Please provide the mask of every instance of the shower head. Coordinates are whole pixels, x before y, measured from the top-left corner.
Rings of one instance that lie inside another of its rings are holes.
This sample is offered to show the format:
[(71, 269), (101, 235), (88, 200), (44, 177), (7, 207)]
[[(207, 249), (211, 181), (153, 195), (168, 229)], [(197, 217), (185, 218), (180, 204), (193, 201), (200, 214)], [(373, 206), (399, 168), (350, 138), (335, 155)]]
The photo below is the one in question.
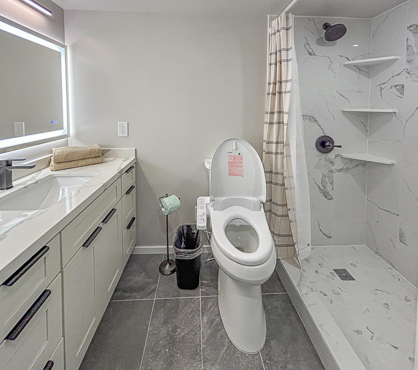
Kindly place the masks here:
[(328, 23), (324, 23), (323, 26), (324, 31), (325, 29), (325, 34), (324, 36), (326, 41), (336, 41), (343, 37), (346, 34), (347, 30), (346, 26), (344, 24), (340, 24), (332, 25)]

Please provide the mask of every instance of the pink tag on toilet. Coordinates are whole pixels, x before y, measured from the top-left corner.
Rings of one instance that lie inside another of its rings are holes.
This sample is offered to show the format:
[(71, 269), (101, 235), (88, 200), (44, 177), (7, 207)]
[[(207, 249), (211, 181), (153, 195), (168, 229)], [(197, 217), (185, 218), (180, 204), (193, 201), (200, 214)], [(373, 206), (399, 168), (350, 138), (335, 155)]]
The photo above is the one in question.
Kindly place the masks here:
[(228, 175), (231, 177), (244, 177), (243, 166), (243, 160), (242, 155), (238, 155), (228, 154)]

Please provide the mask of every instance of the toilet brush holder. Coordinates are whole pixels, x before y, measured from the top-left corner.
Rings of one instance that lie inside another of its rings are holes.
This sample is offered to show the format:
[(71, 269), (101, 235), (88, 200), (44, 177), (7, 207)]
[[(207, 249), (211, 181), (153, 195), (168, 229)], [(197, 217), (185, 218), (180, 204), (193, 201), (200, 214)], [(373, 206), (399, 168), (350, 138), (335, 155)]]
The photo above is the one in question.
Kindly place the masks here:
[[(168, 213), (166, 216), (166, 245), (167, 243), (166, 259), (160, 264), (159, 268), (159, 272), (163, 275), (169, 275), (173, 274), (176, 270), (176, 265), (175, 260), (169, 258), (169, 246), (168, 225)], [(167, 198), (169, 194), (166, 194), (158, 199), (162, 208), (164, 207), (160, 199)]]

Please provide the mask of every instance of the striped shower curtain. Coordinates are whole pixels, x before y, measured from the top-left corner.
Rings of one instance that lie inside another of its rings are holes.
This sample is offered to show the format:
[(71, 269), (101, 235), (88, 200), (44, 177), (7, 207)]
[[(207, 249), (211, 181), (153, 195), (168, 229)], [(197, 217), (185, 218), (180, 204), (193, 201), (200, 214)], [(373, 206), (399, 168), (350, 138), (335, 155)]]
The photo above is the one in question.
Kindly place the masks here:
[(265, 205), (266, 216), (273, 238), (279, 256), (288, 256), (294, 253), (297, 242), (297, 228), (295, 208), (295, 190), (289, 140), (289, 116), (292, 79), (292, 15), (283, 14), (271, 22), (269, 28), (269, 62), (265, 110), (263, 148), (263, 161), (266, 177), (268, 198)]

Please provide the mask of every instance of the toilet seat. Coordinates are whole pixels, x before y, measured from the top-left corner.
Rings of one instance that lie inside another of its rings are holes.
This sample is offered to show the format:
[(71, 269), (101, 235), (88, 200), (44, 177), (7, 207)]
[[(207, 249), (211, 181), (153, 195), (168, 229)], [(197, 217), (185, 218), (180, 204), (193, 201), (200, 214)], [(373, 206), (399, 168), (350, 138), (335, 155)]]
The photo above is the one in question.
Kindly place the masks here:
[[(259, 265), (268, 260), (274, 247), (270, 231), (265, 217), (264, 210), (256, 211), (252, 211), (240, 206), (233, 206), (221, 211), (216, 211), (211, 209), (210, 214), (212, 229), (212, 236), (215, 240), (220, 250), (230, 259), (242, 265), (253, 266)], [(251, 253), (242, 252), (231, 243), (226, 234), (225, 229), (233, 219), (241, 219), (248, 223), (255, 231), (258, 237), (258, 247), (256, 251)]]
[[(224, 141), (218, 146), (213, 156), (210, 173), (210, 204), (209, 208), (212, 230), (212, 235), (220, 251), (229, 259), (239, 264), (247, 266), (257, 266), (262, 264), (270, 258), (275, 246), (264, 213), (263, 204), (266, 199), (266, 184), (263, 166), (259, 156), (253, 147), (247, 142), (238, 138), (232, 138)], [(258, 248), (253, 252), (246, 253), (236, 248), (227, 237), (225, 228), (234, 219), (242, 219), (252, 227), (258, 236)]]

